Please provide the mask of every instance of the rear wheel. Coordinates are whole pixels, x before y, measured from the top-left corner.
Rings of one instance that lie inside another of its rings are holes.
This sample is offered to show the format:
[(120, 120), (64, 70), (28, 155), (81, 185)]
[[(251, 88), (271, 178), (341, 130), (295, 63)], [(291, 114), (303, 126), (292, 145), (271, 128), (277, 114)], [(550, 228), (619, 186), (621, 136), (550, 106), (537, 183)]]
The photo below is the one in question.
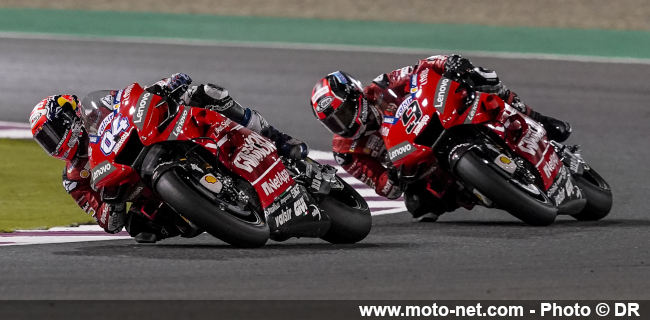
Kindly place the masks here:
[(366, 202), (357, 191), (344, 181), (338, 177), (337, 178), (345, 187), (341, 190), (332, 190), (322, 201), (319, 206), (327, 215), (330, 219), (331, 225), (329, 231), (320, 238), (334, 244), (349, 244), (358, 242), (364, 239), (369, 233), (371, 229), (372, 221), (370, 210)]
[(576, 183), (587, 200), (587, 204), (581, 212), (571, 216), (578, 220), (585, 221), (594, 221), (599, 220), (607, 216), (611, 210), (613, 201), (611, 189), (607, 183), (596, 171), (591, 168), (585, 170), (582, 176), (574, 176)]
[(232, 212), (221, 208), (213, 201), (209, 199), (204, 191), (199, 191), (200, 186), (192, 182), (189, 178), (182, 174), (181, 169), (176, 168), (165, 171), (158, 179), (155, 184), (155, 189), (162, 199), (178, 213), (217, 238), (234, 246), (245, 248), (254, 248), (263, 246), (268, 240), (270, 233), (269, 227), (262, 218), (262, 214), (258, 201), (256, 204), (257, 194), (244, 186), (240, 185), (242, 181), (237, 181), (237, 187), (248, 195), (250, 200), (245, 209), (241, 210), (234, 206), (230, 207)]
[[(505, 210), (517, 218), (528, 224), (535, 226), (546, 226), (553, 223), (557, 215), (557, 209), (540, 189), (524, 191), (523, 186), (507, 180), (501, 175), (496, 172), (478, 155), (474, 151), (470, 150), (461, 157), (456, 164), (455, 171), (464, 181), (472, 185), (483, 195), (495, 204), (497, 208)], [(533, 196), (534, 191), (538, 193), (537, 196)]]

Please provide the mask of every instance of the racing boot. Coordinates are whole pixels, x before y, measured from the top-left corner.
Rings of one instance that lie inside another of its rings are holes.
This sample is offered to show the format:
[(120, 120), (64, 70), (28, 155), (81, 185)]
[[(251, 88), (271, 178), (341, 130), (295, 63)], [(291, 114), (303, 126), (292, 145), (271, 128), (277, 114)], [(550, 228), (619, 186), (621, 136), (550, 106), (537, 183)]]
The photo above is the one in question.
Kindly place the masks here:
[(557, 142), (562, 142), (566, 141), (569, 137), (572, 131), (571, 125), (567, 122), (562, 121), (551, 117), (545, 116), (533, 110), (531, 110), (529, 115), (532, 119), (541, 123), (545, 130), (546, 130), (548, 139), (553, 140)]
[(169, 215), (157, 214), (156, 221), (150, 220), (139, 213), (139, 210), (130, 210), (127, 220), (126, 227), (127, 232), (139, 243), (153, 243), (168, 238), (179, 236), (186, 238), (191, 238), (200, 235), (204, 231), (177, 215)]
[(183, 99), (193, 106), (203, 107), (220, 113), (243, 126), (273, 141), (277, 148), (280, 155), (297, 160), (306, 158), (309, 150), (307, 144), (300, 140), (281, 132), (269, 125), (259, 112), (243, 107), (229, 95), (228, 90), (220, 86), (212, 84), (206, 84), (204, 85), (194, 86), (187, 91)]
[(523, 103), (517, 94), (502, 86), (502, 89), (496, 94), (520, 112), (524, 113), (542, 125), (546, 131), (548, 139), (558, 142), (563, 142), (567, 140), (571, 133), (572, 129), (569, 123), (551, 117), (545, 116), (540, 113), (535, 111), (527, 105)]
[(427, 181), (419, 181), (408, 185), (404, 193), (405, 203), (408, 212), (411, 213), (414, 219), (419, 222), (433, 222), (437, 221), (439, 216), (447, 212), (450, 212), (458, 208), (450, 205), (427, 190)]

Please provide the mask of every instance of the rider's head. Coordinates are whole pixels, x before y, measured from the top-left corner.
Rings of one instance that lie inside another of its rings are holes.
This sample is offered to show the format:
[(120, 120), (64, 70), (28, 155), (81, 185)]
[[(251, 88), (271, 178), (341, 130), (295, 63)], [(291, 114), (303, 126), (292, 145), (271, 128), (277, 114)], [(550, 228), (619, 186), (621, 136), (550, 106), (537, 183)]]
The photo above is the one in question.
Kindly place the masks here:
[(29, 118), (32, 132), (34, 139), (48, 154), (58, 159), (65, 160), (72, 160), (74, 157), (79, 147), (79, 139), (82, 134), (82, 128), (80, 116), (79, 101), (75, 95), (57, 95), (46, 98), (37, 104), (32, 111)]
[(360, 82), (346, 73), (337, 71), (328, 75), (317, 83), (312, 92), (311, 101), (312, 108), (316, 117), (325, 127), (333, 133), (343, 137), (357, 139), (378, 129), (379, 123), (378, 115), (364, 96), (363, 88)]

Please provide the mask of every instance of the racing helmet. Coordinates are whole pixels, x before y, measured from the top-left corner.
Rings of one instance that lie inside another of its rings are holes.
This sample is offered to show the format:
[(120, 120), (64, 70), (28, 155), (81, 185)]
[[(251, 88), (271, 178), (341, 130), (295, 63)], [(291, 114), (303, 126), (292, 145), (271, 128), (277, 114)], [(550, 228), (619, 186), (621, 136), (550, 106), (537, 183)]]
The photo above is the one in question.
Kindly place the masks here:
[(319, 121), (331, 132), (342, 137), (357, 139), (366, 133), (368, 124), (376, 121), (376, 116), (374, 110), (370, 110), (368, 103), (363, 94), (363, 88), (360, 82), (348, 74), (340, 71), (336, 71), (328, 75), (319, 81), (313, 89), (311, 97), (312, 110)]
[(83, 134), (80, 116), (80, 111), (78, 98), (74, 95), (55, 95), (47, 98), (38, 103), (31, 112), (29, 119), (34, 140), (50, 155), (58, 159), (68, 161), (73, 159), (77, 152), (81, 135)]

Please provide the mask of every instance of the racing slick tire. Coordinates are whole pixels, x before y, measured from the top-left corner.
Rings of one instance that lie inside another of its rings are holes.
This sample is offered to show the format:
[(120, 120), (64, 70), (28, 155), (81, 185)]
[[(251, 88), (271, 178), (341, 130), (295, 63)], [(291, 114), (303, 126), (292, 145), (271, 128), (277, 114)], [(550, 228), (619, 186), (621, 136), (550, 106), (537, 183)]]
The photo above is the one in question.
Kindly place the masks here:
[(370, 210), (364, 198), (353, 188), (343, 180), (337, 176), (337, 178), (345, 187), (341, 190), (332, 190), (322, 201), (319, 206), (327, 215), (330, 219), (331, 224), (330, 228), (325, 235), (320, 238), (333, 244), (350, 244), (358, 242), (362, 240), (369, 234), (372, 224), (372, 220)]
[(611, 210), (613, 202), (612, 192), (610, 187), (607, 183), (596, 171), (591, 168), (584, 170), (584, 174), (580, 176), (576, 175), (573, 176), (578, 186), (587, 200), (587, 204), (580, 213), (572, 215), (573, 218), (582, 221), (594, 221), (599, 220), (607, 216)]
[(155, 189), (162, 199), (178, 213), (192, 222), (213, 236), (236, 247), (245, 248), (255, 248), (264, 246), (270, 235), (269, 225), (264, 220), (248, 221), (241, 219), (222, 210), (216, 205), (201, 195), (189, 180), (178, 174), (177, 169), (171, 169), (164, 172), (157, 180), (155, 184)]
[(547, 197), (545, 201), (535, 198), (522, 190), (522, 188), (507, 180), (484, 162), (484, 160), (472, 150), (467, 152), (456, 162), (455, 171), (463, 180), (473, 186), (483, 195), (495, 204), (497, 208), (505, 210), (517, 218), (526, 223), (533, 226), (546, 226), (551, 224), (555, 221), (558, 211), (554, 204), (549, 201)]

